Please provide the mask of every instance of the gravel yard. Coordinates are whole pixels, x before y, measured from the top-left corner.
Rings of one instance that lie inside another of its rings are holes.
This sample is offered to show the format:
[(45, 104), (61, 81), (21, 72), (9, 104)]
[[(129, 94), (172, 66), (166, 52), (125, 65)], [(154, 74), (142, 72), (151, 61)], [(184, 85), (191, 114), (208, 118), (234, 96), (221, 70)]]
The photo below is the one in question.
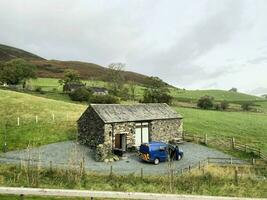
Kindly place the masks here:
[[(115, 162), (111, 163), (97, 162), (93, 159), (93, 151), (87, 147), (79, 144), (73, 141), (66, 141), (68, 142), (63, 142), (51, 144), (28, 150), (14, 151), (8, 152), (4, 154), (0, 154), (0, 163), (19, 163), (23, 160), (27, 160), (29, 157), (36, 162), (40, 161), (39, 163), (43, 166), (49, 166), (51, 160), (53, 165), (53, 166), (64, 167), (69, 167), (72, 165), (79, 165), (83, 157), (85, 158), (85, 167), (87, 170), (104, 173), (109, 173), (111, 164), (113, 167), (113, 173), (124, 174), (134, 173), (139, 174), (142, 167), (145, 174), (166, 174), (168, 167), (167, 168), (168, 163), (161, 163), (157, 165), (140, 161), (136, 155), (137, 154), (128, 154), (128, 158)], [(177, 170), (181, 170), (182, 168), (186, 168), (190, 165), (197, 165), (201, 161), (205, 160), (207, 157), (211, 157), (230, 158), (230, 156), (226, 154), (221, 152), (201, 145), (190, 143), (185, 143), (178, 146), (184, 150), (184, 156), (182, 160), (174, 162), (174, 165)]]

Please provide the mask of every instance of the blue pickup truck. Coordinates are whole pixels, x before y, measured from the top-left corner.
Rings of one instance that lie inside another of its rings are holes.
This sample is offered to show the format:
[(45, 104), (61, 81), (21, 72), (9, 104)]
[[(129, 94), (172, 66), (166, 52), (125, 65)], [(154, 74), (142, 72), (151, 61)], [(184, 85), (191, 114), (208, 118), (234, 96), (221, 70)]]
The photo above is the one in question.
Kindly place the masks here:
[(173, 160), (178, 160), (182, 159), (183, 155), (183, 151), (182, 150), (178, 148), (178, 146), (161, 142), (151, 142), (142, 144), (141, 145), (139, 149), (139, 155), (140, 159), (141, 159), (148, 162), (152, 162), (156, 165), (157, 165), (161, 162), (164, 162), (168, 160), (169, 158)]

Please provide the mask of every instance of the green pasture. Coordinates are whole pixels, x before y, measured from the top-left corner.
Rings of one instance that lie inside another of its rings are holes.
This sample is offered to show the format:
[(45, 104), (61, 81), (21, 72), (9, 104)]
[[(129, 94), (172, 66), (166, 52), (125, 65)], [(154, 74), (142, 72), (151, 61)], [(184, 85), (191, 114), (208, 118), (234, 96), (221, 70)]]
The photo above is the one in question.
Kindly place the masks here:
[[(0, 126), (0, 149), (2, 152), (4, 142), (7, 142), (8, 150), (20, 149), (25, 148), (29, 145), (32, 146), (37, 146), (50, 143), (67, 140), (74, 139), (77, 131), (76, 126), (76, 121), (85, 109), (87, 105), (82, 105), (63, 102), (21, 93), (5, 90), (0, 90), (0, 115), (1, 119)], [(18, 123), (18, 117), (19, 119), (19, 126)]]
[(175, 107), (176, 111), (184, 116), (184, 129), (189, 132), (199, 135), (203, 135), (207, 134), (209, 138), (210, 137), (235, 137), (237, 141), (260, 148), (267, 152), (267, 115), (262, 113), (244, 112), (227, 112), (217, 111), (203, 110), (191, 108), (187, 108)]

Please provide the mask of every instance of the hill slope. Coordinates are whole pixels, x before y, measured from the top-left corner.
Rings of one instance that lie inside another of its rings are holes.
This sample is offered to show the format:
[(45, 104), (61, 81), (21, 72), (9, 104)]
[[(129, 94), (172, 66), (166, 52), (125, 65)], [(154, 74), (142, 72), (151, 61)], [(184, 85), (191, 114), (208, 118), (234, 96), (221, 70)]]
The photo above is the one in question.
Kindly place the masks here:
[[(0, 148), (1, 152), (5, 141), (5, 133), (8, 147), (9, 150), (25, 148), (30, 144), (32, 146), (36, 146), (44, 144), (67, 140), (76, 138), (76, 121), (87, 106), (58, 101), (21, 93), (5, 90), (0, 90), (0, 116), (1, 120), (0, 127)], [(38, 123), (36, 123), (36, 116), (38, 116)], [(19, 116), (19, 127), (17, 119)], [(53, 119), (53, 113), (54, 115), (54, 122)]]
[(264, 99), (264, 98), (259, 97), (242, 93), (237, 92), (233, 92), (222, 90), (181, 90), (173, 89), (171, 92), (173, 96), (177, 98), (178, 99), (188, 101), (193, 101), (197, 100), (201, 97), (206, 95), (214, 97), (216, 101), (220, 101), (225, 100), (231, 102), (251, 101), (265, 100)]
[(0, 61), (8, 61), (12, 59), (18, 58), (22, 58), (26, 60), (34, 60), (32, 59), (45, 60), (39, 56), (36, 55), (20, 49), (12, 47), (5, 45), (0, 44)]
[[(68, 61), (50, 60), (46, 60), (41, 57), (20, 49), (5, 45), (0, 44), (0, 61), (8, 61), (12, 59), (18, 58), (22, 58), (29, 61), (37, 66), (38, 70), (37, 77), (54, 78), (62, 78), (64, 74), (64, 70), (68, 69), (72, 69), (77, 70), (80, 74), (82, 79), (91, 79), (104, 80), (107, 76), (107, 68), (93, 63), (82, 62), (76, 61)], [(124, 71), (123, 73), (126, 81), (132, 81), (141, 84), (145, 83), (147, 76), (137, 73), (129, 71)]]

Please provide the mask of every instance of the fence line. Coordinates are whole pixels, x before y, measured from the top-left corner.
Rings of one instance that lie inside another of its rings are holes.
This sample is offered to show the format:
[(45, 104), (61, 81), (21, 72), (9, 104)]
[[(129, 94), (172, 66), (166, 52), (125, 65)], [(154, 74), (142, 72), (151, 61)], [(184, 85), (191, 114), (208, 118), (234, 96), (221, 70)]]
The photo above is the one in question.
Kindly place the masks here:
[(183, 139), (186, 141), (196, 141), (197, 143), (201, 143), (206, 145), (210, 144), (217, 145), (222, 145), (222, 146), (230, 148), (234, 150), (242, 151), (246, 153), (252, 153), (255, 155), (256, 155), (261, 158), (267, 162), (267, 153), (264, 152), (259, 148), (245, 144), (239, 143), (241, 142), (236, 142), (236, 140), (233, 136), (233, 138), (226, 138), (228, 137), (222, 138), (224, 137), (218, 138), (219, 137), (208, 139), (208, 137), (206, 133), (205, 136), (201, 136), (193, 134), (185, 133), (184, 131), (183, 135)]
[(31, 196), (41, 196), (46, 197), (44, 196), (65, 197), (71, 197), (92, 198), (90, 199), (97, 198), (104, 198), (127, 199), (131, 199), (152, 200), (208, 200), (250, 200), (248, 199), (260, 200), (260, 198), (253, 198), (231, 197), (212, 196), (190, 195), (166, 194), (154, 193), (132, 192), (103, 191), (83, 190), (58, 189), (31, 188), (6, 187), (5, 187), (0, 187), (0, 194), (11, 195), (20, 195), (22, 200), (26, 195)]

